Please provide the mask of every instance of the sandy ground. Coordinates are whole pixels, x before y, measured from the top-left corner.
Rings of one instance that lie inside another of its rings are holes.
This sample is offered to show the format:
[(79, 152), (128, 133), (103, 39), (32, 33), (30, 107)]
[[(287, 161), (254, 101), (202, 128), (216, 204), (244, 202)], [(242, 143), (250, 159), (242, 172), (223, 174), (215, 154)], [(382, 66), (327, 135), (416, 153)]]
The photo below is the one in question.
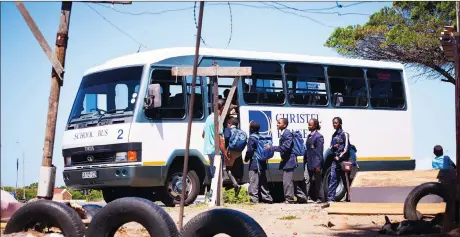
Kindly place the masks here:
[[(320, 205), (316, 204), (260, 204), (256, 205), (225, 205), (225, 208), (231, 208), (246, 213), (255, 219), (262, 227), (268, 236), (273, 237), (289, 237), (306, 236), (310, 237), (329, 236), (380, 236), (378, 232), (385, 222), (383, 216), (358, 216), (336, 215), (327, 215), (327, 209), (322, 209)], [(138, 223), (128, 223), (115, 237), (123, 237), (149, 236), (147, 232)], [(199, 213), (210, 209), (202, 205), (191, 207), (186, 207), (184, 213), (184, 224)], [(165, 208), (177, 224), (179, 217), (179, 208)], [(389, 216), (392, 222), (404, 220), (403, 216)], [(222, 237), (227, 235), (218, 235)]]
[[(259, 204), (255, 205), (225, 205), (224, 208), (231, 208), (245, 213), (253, 217), (262, 227), (268, 236), (273, 237), (289, 237), (306, 236), (311, 237), (318, 236), (379, 236), (378, 231), (384, 223), (384, 216), (359, 216), (337, 215), (327, 215), (327, 209), (322, 209), (320, 205), (316, 204)], [(136, 223), (128, 223), (120, 228), (115, 237), (138, 237), (149, 236), (146, 230), (140, 225)], [(199, 213), (210, 209), (203, 205), (195, 205), (197, 206), (186, 207), (184, 213), (184, 222), (185, 224), (192, 218)], [(178, 223), (178, 219), (179, 208), (164, 208), (169, 213), (176, 223)], [(392, 222), (404, 220), (402, 216), (389, 216)], [(13, 236), (18, 237), (27, 235), (17, 235), (1, 235), (4, 236)], [(434, 235), (423, 235), (426, 236), (436, 236)], [(227, 235), (218, 235), (222, 237)]]

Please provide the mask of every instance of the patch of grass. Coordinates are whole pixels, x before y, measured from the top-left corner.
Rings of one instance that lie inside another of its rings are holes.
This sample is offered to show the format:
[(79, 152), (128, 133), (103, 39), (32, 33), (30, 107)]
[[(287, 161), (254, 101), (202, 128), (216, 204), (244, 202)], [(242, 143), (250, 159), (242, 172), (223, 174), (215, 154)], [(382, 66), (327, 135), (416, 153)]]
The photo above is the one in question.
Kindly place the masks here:
[(250, 198), (245, 187), (241, 187), (241, 189), (238, 196), (236, 197), (235, 198), (235, 193), (233, 188), (228, 190), (223, 189), (223, 197), (224, 203), (229, 204), (245, 204), (249, 205), (253, 203), (250, 202)]
[(287, 215), (289, 216), (284, 216), (278, 219), (283, 220), (292, 220), (299, 219), (301, 218), (296, 218), (298, 217), (291, 215)]

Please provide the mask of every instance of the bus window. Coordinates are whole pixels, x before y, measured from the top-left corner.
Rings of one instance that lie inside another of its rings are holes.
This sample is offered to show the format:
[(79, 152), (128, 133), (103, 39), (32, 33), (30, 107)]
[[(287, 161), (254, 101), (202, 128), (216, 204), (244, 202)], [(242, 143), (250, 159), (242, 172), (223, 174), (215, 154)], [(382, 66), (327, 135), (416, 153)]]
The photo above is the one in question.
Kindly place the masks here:
[(288, 100), (289, 104), (298, 105), (325, 106), (328, 102), (328, 97), (326, 87), (324, 71), (324, 67), (320, 65), (308, 64), (290, 63), (286, 63), (285, 68), (286, 77), (288, 88)]
[[(231, 88), (234, 80), (234, 78), (223, 77), (219, 77), (218, 80), (218, 98), (221, 99), (226, 99), (226, 95), (225, 97), (226, 92), (224, 91), (230, 91)], [(206, 77), (207, 82), (208, 94), (208, 100), (209, 104), (208, 109), (210, 115), (212, 113), (213, 99), (213, 84), (211, 83), (211, 79), (208, 77)], [(234, 101), (236, 97), (237, 99), (237, 90), (234, 95)]]
[(156, 108), (153, 112), (154, 114), (148, 116), (157, 119), (183, 119), (185, 116), (185, 98), (183, 92), (183, 77), (173, 77), (170, 70), (159, 70), (157, 69), (152, 72), (151, 82), (160, 84), (161, 89), (160, 89), (162, 97), (162, 104), (160, 108)]
[[(195, 96), (193, 118), (195, 118), (199, 119), (203, 118), (204, 113), (203, 106), (203, 98), (201, 84), (201, 77), (197, 77), (196, 79)], [(187, 91), (188, 103), (190, 103), (190, 99), (192, 88), (192, 76), (187, 76), (186, 79), (186, 85)]]
[(379, 69), (367, 69), (367, 77), (369, 82), (370, 98), (371, 106), (374, 108), (392, 108), (401, 109), (405, 107), (405, 99), (401, 73), (402, 72), (397, 70)]
[(367, 89), (364, 76), (364, 71), (360, 68), (355, 67), (335, 66), (329, 66), (327, 70), (327, 74), (329, 79), (331, 96), (331, 102), (334, 107), (367, 107), (368, 103), (367, 93)]
[(244, 61), (243, 61), (242, 61), (240, 65), (242, 67), (252, 67), (252, 76), (246, 77), (243, 81), (243, 95), (244, 101), (248, 104), (284, 104), (285, 100), (285, 96), (282, 78), (281, 69), (281, 65), (277, 63), (273, 62)]

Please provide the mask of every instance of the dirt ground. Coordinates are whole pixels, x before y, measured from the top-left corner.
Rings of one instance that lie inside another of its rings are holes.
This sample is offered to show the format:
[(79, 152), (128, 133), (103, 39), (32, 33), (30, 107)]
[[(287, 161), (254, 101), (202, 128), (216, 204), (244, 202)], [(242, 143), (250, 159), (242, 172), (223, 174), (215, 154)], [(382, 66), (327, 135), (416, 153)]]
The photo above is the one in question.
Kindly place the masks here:
[[(377, 231), (384, 225), (384, 215), (372, 216), (327, 215), (327, 209), (322, 209), (320, 204), (310, 204), (276, 204), (238, 205), (225, 205), (224, 208), (231, 208), (246, 213), (255, 219), (262, 227), (268, 236), (273, 237), (291, 237), (306, 236), (310, 237), (329, 236), (367, 236), (365, 237), (380, 236)], [(140, 225), (136, 223), (128, 223), (120, 228), (115, 237), (140, 237), (149, 236), (146, 230)], [(195, 205), (197, 206), (186, 207), (184, 213), (184, 224), (199, 213), (210, 209), (203, 205)], [(164, 208), (169, 213), (176, 223), (178, 223), (179, 206), (175, 208)], [(404, 220), (402, 216), (389, 216), (392, 222)], [(19, 237), (24, 235), (1, 235)], [(437, 236), (435, 235), (422, 235), (425, 236)], [(222, 237), (227, 235), (218, 235)]]
[[(244, 205), (225, 205), (225, 208), (235, 209), (251, 216), (262, 226), (268, 236), (273, 237), (289, 237), (306, 236), (310, 237), (331, 236), (367, 236), (365, 237), (380, 236), (378, 232), (385, 222), (383, 215), (373, 216), (327, 215), (327, 209), (322, 209), (320, 204), (272, 204)], [(126, 237), (149, 236), (147, 232), (139, 225), (135, 223), (128, 223), (115, 237)], [(209, 209), (208, 207), (199, 204), (198, 206), (186, 207), (184, 211), (184, 225), (192, 218), (198, 214)], [(177, 224), (179, 217), (179, 207), (175, 208), (165, 208)], [(403, 216), (388, 216), (392, 222), (404, 220)], [(218, 235), (222, 237), (227, 235)]]

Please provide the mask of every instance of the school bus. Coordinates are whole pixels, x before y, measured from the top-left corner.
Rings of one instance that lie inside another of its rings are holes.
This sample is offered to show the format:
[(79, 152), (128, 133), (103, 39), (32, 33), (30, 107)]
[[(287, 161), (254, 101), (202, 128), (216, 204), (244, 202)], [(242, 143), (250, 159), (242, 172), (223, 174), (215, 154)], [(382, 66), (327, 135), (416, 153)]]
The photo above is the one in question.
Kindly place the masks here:
[[(159, 200), (169, 206), (179, 203), (182, 184), (182, 171), (192, 77), (171, 76), (171, 68), (179, 66), (193, 66), (194, 47), (179, 47), (162, 49), (128, 55), (110, 60), (85, 72), (67, 122), (62, 144), (62, 151), (65, 162), (63, 177), (67, 186), (74, 189), (101, 189), (106, 202), (127, 196), (143, 197), (154, 201)], [(222, 67), (252, 67), (252, 76), (240, 78), (235, 94), (240, 128), (249, 134), (249, 121), (258, 121), (261, 125), (261, 133), (273, 135), (274, 145), (278, 145), (279, 132), (276, 127), (276, 120), (283, 117), (289, 120), (289, 129), (301, 131), (304, 136), (308, 135), (307, 123), (310, 118), (318, 118), (322, 127), (320, 133), (325, 137), (325, 151), (328, 147), (333, 133), (332, 119), (337, 116), (343, 118), (343, 127), (350, 135), (351, 142), (358, 150), (356, 155), (360, 170), (411, 170), (415, 168), (411, 120), (411, 102), (404, 67), (397, 63), (328, 57), (316, 57), (303, 55), (200, 48), (199, 67), (208, 67), (215, 63)], [(197, 77), (197, 82), (190, 149), (189, 172), (187, 176), (186, 204), (191, 204), (210, 185), (208, 156), (203, 155), (202, 133), (205, 119), (211, 114), (213, 96), (209, 77)], [(282, 200), (282, 173), (278, 168), (280, 160), (279, 152), (269, 161), (268, 178), (271, 193), (275, 200)], [(150, 83), (159, 85), (161, 105), (149, 110), (144, 106)], [(248, 182), (247, 164), (240, 158), (231, 169), (241, 184)], [(219, 97), (224, 98), (225, 90), (230, 88), (234, 78), (218, 77)], [(298, 157), (299, 167), (295, 170), (294, 180), (303, 180), (302, 157)], [(339, 182), (336, 199), (342, 199), (346, 192), (343, 182)], [(329, 169), (330, 162), (325, 161), (325, 171)], [(229, 180), (224, 175), (224, 185)]]

